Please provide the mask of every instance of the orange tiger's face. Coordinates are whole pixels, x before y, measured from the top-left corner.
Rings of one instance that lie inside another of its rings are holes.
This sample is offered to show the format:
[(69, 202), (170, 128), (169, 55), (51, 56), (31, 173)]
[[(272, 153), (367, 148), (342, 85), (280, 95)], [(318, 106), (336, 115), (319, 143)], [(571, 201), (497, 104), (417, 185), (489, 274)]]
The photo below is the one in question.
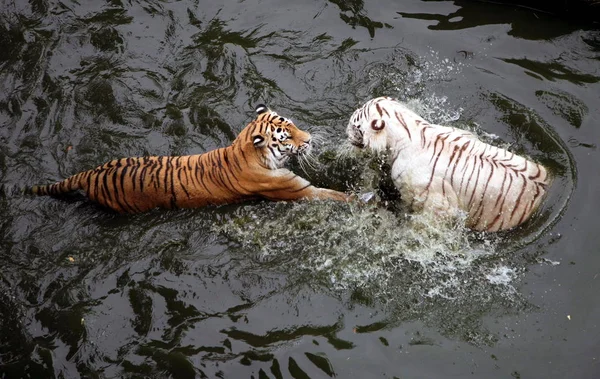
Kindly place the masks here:
[(248, 125), (240, 135), (238, 139), (245, 135), (246, 145), (250, 148), (258, 149), (261, 153), (264, 165), (272, 169), (281, 168), (292, 156), (309, 154), (311, 149), (311, 135), (307, 132), (301, 130), (290, 120), (277, 114), (262, 104), (256, 107), (257, 118)]

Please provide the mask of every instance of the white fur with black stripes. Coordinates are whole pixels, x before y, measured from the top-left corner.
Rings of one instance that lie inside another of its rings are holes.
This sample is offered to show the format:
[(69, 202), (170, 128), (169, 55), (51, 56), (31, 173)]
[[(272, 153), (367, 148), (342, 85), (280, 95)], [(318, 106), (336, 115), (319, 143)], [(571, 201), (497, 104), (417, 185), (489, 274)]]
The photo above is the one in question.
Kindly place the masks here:
[(431, 212), (437, 215), (455, 217), (462, 211), (467, 214), (467, 226), (475, 230), (486, 231), (496, 231), (514, 228), (529, 219), (539, 206), (551, 182), (551, 177), (543, 166), (506, 150), (482, 142), (474, 134), (461, 129), (431, 124), (396, 100), (388, 97), (381, 97), (370, 100), (354, 112), (350, 119), (347, 129), (349, 142), (357, 147), (389, 152), (392, 166), (391, 173), (393, 181), (400, 191), (402, 200), (407, 202), (413, 210)]

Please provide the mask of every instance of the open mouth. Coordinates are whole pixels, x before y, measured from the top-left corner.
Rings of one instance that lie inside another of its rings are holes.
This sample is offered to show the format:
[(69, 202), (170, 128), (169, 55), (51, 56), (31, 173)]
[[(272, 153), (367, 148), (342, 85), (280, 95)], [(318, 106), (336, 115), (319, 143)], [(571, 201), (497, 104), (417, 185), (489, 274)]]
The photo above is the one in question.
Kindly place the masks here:
[(307, 155), (311, 152), (312, 148), (313, 147), (309, 144), (311, 143), (305, 143), (298, 149), (297, 150), (297, 154), (300, 155)]
[(350, 143), (354, 146), (362, 149), (363, 148), (366, 146), (360, 141), (355, 140), (351, 140)]

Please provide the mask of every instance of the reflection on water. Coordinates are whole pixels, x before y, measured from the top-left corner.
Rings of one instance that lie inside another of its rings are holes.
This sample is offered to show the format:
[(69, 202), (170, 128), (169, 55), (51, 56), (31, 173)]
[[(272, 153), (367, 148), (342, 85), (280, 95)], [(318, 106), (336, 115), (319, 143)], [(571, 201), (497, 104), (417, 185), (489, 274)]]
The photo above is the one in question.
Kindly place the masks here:
[(586, 83), (595, 83), (600, 81), (600, 77), (587, 74), (579, 74), (557, 62), (546, 63), (533, 61), (528, 59), (504, 59), (505, 62), (517, 65), (527, 70), (525, 73), (541, 80), (545, 79), (550, 81), (559, 80), (566, 80), (579, 85)]
[[(408, 2), (403, 5), (367, 1), (279, 4), (254, 1), (77, 1), (34, 0), (6, 2), (0, 8), (0, 347), (0, 377), (288, 377), (400, 376), (397, 362), (404, 354), (378, 364), (386, 354), (417, 352), (422, 348), (442, 349), (447, 340), (486, 350), (503, 338), (483, 318), (525, 314), (535, 307), (519, 290), (520, 280), (532, 265), (548, 264), (543, 256), (560, 238), (553, 225), (560, 221), (578, 177), (572, 153), (557, 130), (591, 133), (589, 118), (596, 117), (598, 33), (521, 11), (470, 2)], [(557, 186), (539, 216), (522, 230), (491, 238), (407, 216), (379, 158), (339, 153), (348, 116), (367, 98), (390, 94), (408, 102), (430, 121), (468, 128), (482, 137), (546, 163), (557, 176)], [(54, 181), (120, 156), (199, 153), (230, 143), (251, 117), (254, 104), (265, 102), (317, 136), (319, 163), (301, 173), (320, 186), (377, 195), (375, 203), (360, 205), (323, 202), (277, 203), (256, 202), (195, 210), (156, 211), (134, 216), (116, 216), (76, 197), (66, 201), (25, 196), (19, 190), (32, 184)], [(461, 46), (466, 28), (476, 41), (485, 41), (485, 47)], [(530, 94), (503, 84), (531, 80)], [(414, 354), (410, 359), (423, 368), (429, 358)], [(576, 145), (593, 151), (584, 136)], [(511, 23), (511, 30), (485, 28)], [(535, 45), (521, 45), (524, 40), (535, 40)]]
[(376, 29), (380, 29), (384, 27), (389, 28), (394, 28), (389, 24), (371, 20), (366, 14), (364, 7), (364, 0), (351, 0), (347, 1), (343, 0), (329, 0), (329, 2), (334, 4), (339, 7), (341, 11), (340, 16), (341, 19), (350, 26), (354, 28), (357, 26), (363, 27), (367, 29), (371, 38), (374, 38)]
[[(546, 15), (540, 16), (528, 9), (517, 8), (513, 6), (483, 1), (472, 4), (464, 0), (455, 0), (454, 3), (457, 7), (456, 11), (448, 14), (439, 14), (434, 6), (425, 8), (431, 9), (431, 13), (424, 13), (396, 12), (403, 18), (438, 22), (429, 26), (430, 30), (458, 30), (479, 27), (483, 25), (498, 24), (504, 24), (510, 27), (508, 34), (515, 37), (533, 40), (550, 39), (558, 37), (580, 29), (586, 26), (575, 23), (568, 23)], [(531, 27), (532, 23), (536, 25), (535, 29)]]
[[(350, 296), (351, 301), (383, 304), (391, 314), (389, 323), (411, 320), (428, 321), (444, 334), (457, 336), (476, 344), (489, 344), (496, 338), (480, 328), (480, 320), (464, 318), (464, 313), (473, 314), (496, 312), (510, 313), (530, 307), (513, 286), (525, 264), (538, 261), (537, 255), (515, 260), (514, 254), (517, 249), (533, 242), (555, 222), (564, 210), (572, 192), (576, 178), (570, 154), (561, 141), (537, 115), (506, 98), (493, 94), (489, 100), (504, 114), (512, 130), (510, 149), (544, 163), (556, 177), (556, 189), (537, 215), (519, 231), (494, 235), (474, 233), (465, 229), (462, 224), (446, 225), (422, 215), (410, 215), (398, 199), (398, 194), (389, 178), (389, 168), (384, 158), (345, 152), (337, 158), (328, 158), (329, 151), (322, 156), (335, 173), (352, 173), (354, 183), (361, 183), (356, 191), (377, 193), (378, 204), (358, 204), (310, 203), (240, 206), (233, 217), (216, 229), (240, 244), (240, 253), (260, 263), (260, 269), (285, 273), (290, 283), (303, 283), (309, 278), (312, 285)], [(411, 102), (411, 106), (422, 114), (435, 115), (433, 119), (449, 121), (426, 104), (436, 104), (436, 97), (427, 101)], [(493, 141), (485, 134), (480, 137), (488, 142), (503, 145), (496, 137)], [(483, 133), (477, 128), (462, 125), (476, 133)], [(377, 75), (380, 67), (373, 67), (373, 75)], [(341, 179), (332, 174), (328, 180)]]
[(536, 97), (552, 110), (554, 114), (563, 118), (569, 122), (569, 124), (577, 128), (581, 127), (586, 116), (588, 116), (589, 110), (585, 104), (575, 97), (566, 92), (558, 90), (554, 92), (541, 90), (535, 92)]

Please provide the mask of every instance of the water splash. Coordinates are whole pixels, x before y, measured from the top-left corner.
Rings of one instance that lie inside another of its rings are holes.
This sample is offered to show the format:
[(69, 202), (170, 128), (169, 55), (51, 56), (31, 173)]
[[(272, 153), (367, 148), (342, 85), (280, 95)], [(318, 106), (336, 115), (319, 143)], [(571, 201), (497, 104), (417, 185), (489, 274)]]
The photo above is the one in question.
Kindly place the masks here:
[[(417, 319), (431, 324), (447, 335), (456, 335), (474, 343), (490, 343), (495, 339), (481, 327), (480, 318), (464, 316), (493, 312), (510, 313), (529, 305), (513, 287), (523, 270), (502, 259), (511, 252), (510, 244), (500, 245), (501, 237), (471, 232), (464, 227), (464, 220), (446, 223), (421, 214), (411, 214), (403, 205), (390, 180), (386, 157), (331, 144), (319, 158), (331, 172), (323, 186), (351, 180), (350, 189), (358, 194), (359, 201), (349, 204), (321, 201), (290, 203), (268, 203), (240, 206), (233, 215), (214, 227), (237, 245), (239, 253), (261, 270), (270, 270), (284, 274), (292, 286), (299, 283), (314, 286), (336, 294), (352, 303), (378, 304), (391, 312), (391, 322)], [(485, 134), (478, 125), (460, 120), (463, 110), (450, 105), (447, 98), (431, 91), (432, 83), (452, 80), (460, 74), (461, 64), (437, 58), (434, 51), (431, 59), (421, 60), (402, 50), (393, 54), (393, 59), (366, 68), (368, 87), (378, 89), (372, 96), (391, 95), (407, 102), (409, 107), (433, 123), (459, 125), (477, 134), (485, 141), (498, 143), (496, 136)], [(307, 177), (316, 177), (307, 172)]]
[(422, 215), (415, 215), (388, 209), (380, 203), (365, 204), (361, 203), (342, 204), (328, 201), (309, 201), (293, 203), (264, 203), (239, 207), (233, 216), (214, 227), (216, 231), (222, 233), (238, 246), (237, 252), (261, 271), (270, 270), (286, 275), (291, 286), (302, 282), (351, 299), (360, 298), (370, 304), (379, 304), (390, 310), (395, 320), (436, 318), (430, 321), (449, 334), (470, 334), (470, 339), (480, 342), (490, 337), (480, 331), (477, 320), (460, 320), (459, 314), (471, 313), (472, 308), (489, 310), (496, 308), (498, 299), (504, 300), (501, 310), (506, 312), (525, 303), (510, 284), (519, 277), (520, 270), (501, 263), (501, 255), (496, 252), (497, 240), (467, 231), (461, 223), (445, 224)]

